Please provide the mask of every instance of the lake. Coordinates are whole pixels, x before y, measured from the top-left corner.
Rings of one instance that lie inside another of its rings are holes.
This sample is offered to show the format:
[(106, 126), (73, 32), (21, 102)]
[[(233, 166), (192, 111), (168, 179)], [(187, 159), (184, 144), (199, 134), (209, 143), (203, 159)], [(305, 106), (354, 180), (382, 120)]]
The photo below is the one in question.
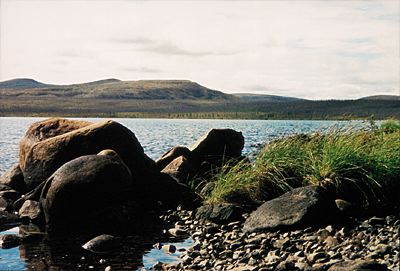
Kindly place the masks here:
[[(253, 156), (267, 142), (280, 137), (297, 133), (310, 133), (318, 131), (324, 132), (334, 127), (340, 128), (353, 126), (368, 125), (359, 121), (325, 121), (263, 120), (213, 120), (163, 119), (115, 119), (133, 131), (149, 157), (155, 160), (170, 148), (177, 145), (190, 146), (194, 143), (211, 128), (230, 128), (242, 132), (245, 139), (244, 155)], [(23, 245), (10, 249), (0, 249), (0, 270), (39, 270), (53, 268), (52, 270), (67, 269), (80, 269), (84, 270), (102, 268), (108, 265), (117, 266), (119, 270), (136, 268), (142, 265), (149, 267), (158, 261), (169, 262), (178, 261), (178, 255), (167, 255), (157, 250), (150, 250), (152, 243), (158, 240), (156, 236), (147, 239), (143, 237), (132, 237), (132, 242), (127, 242), (133, 246), (124, 247), (123, 252), (116, 255), (107, 255), (106, 259), (100, 258), (105, 256), (93, 255), (76, 246), (75, 240), (58, 243), (35, 243)], [(31, 123), (41, 120), (43, 118), (0, 118), (0, 175), (4, 173), (10, 166), (18, 161), (18, 144)], [(191, 243), (191, 239), (174, 241), (177, 247), (188, 247)], [(16, 233), (21, 230), (17, 227), (0, 234), (11, 233)], [(101, 119), (84, 119), (91, 121), (97, 121)], [(132, 244), (142, 244), (136, 247)], [(102, 259), (103, 263), (99, 264)]]

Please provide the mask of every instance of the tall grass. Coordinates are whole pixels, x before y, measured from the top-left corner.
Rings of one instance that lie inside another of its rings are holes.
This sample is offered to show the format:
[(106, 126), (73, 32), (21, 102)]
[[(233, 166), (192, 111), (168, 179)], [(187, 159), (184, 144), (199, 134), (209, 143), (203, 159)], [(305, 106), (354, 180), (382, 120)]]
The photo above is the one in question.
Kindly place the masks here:
[(223, 169), (211, 179), (214, 184), (214, 190), (206, 198), (210, 202), (264, 201), (275, 197), (293, 188), (312, 184), (324, 186), (334, 193), (339, 197), (364, 205), (386, 201), (392, 186), (400, 187), (400, 129), (387, 129), (385, 122), (381, 128), (370, 131), (361, 131), (356, 129), (342, 130), (332, 130), (322, 134), (292, 136), (274, 141), (262, 149), (253, 164), (241, 162), (233, 167)]

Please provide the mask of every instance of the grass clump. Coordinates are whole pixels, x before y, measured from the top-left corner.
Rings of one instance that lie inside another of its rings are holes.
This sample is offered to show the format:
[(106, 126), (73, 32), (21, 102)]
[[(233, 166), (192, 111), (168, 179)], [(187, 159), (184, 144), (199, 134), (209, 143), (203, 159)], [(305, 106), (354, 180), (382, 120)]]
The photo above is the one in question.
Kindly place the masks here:
[(324, 134), (298, 135), (276, 140), (265, 146), (258, 155), (254, 163), (248, 163), (241, 162), (229, 169), (225, 168), (213, 177), (214, 189), (206, 198), (209, 202), (265, 201), (273, 198), (293, 188), (308, 185), (320, 185), (327, 188), (341, 198), (366, 206), (373, 203), (381, 203), (389, 200), (392, 187), (400, 187), (400, 130), (393, 124), (383, 124), (380, 128), (370, 131), (362, 131), (354, 129), (346, 130), (332, 130)]

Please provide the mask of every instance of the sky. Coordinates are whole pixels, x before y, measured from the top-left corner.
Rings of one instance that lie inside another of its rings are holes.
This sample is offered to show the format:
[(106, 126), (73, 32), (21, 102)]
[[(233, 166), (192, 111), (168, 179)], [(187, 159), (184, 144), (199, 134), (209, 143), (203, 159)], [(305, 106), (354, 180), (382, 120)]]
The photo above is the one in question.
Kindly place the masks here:
[(0, 0), (0, 81), (16, 78), (31, 78), (45, 83), (60, 84), (78, 83), (110, 78), (125, 80), (160, 79), (184, 79), (193, 81), (210, 88), (230, 93), (249, 93), (291, 96), (313, 99), (348, 99), (381, 94), (400, 95), (400, 0), (364, 1), (301, 1), (295, 0), (275, 1), (112, 1), (76, 0), (72, 1)]

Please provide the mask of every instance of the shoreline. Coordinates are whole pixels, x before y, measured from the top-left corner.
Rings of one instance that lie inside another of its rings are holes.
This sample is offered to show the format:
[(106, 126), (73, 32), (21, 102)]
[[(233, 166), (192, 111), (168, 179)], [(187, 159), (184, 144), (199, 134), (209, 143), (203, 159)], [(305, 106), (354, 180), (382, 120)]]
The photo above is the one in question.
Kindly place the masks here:
[[(399, 246), (400, 214), (396, 216), (374, 217), (365, 220), (353, 218), (346, 224), (328, 225), (324, 227), (319, 227), (285, 231), (281, 230), (248, 234), (241, 231), (242, 222), (249, 214), (244, 212), (242, 221), (235, 221), (224, 225), (220, 225), (207, 221), (200, 221), (195, 218), (194, 211), (172, 211), (162, 217), (166, 222), (175, 223), (175, 228), (189, 233), (194, 242), (193, 246), (181, 255), (181, 262), (176, 264), (157, 263), (152, 270), (233, 270), (237, 271), (300, 270), (366, 270), (364, 269), (352, 269), (359, 264), (370, 265), (373, 269), (367, 270), (389, 270), (398, 271), (399, 253)], [(179, 217), (178, 221), (173, 219)]]

